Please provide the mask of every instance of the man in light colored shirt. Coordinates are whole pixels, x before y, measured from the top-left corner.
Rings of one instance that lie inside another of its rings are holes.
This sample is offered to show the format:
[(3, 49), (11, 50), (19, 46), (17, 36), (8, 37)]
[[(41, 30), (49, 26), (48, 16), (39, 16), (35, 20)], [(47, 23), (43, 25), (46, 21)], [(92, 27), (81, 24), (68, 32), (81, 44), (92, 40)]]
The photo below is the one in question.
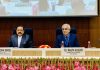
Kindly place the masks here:
[(16, 34), (12, 35), (9, 42), (9, 47), (13, 47), (24, 48), (30, 48), (28, 47), (32, 48), (33, 47), (33, 43), (29, 35), (24, 33), (24, 27), (22, 26), (18, 26), (16, 29)]
[(18, 36), (18, 47), (20, 47), (20, 43), (21, 43), (22, 36)]

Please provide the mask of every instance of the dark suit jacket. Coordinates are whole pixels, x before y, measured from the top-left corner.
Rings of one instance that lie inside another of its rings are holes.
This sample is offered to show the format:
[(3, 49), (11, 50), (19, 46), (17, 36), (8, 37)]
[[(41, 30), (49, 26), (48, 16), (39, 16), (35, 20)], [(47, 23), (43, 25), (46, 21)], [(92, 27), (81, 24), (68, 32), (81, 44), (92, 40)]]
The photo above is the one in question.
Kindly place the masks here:
[[(33, 46), (33, 42), (31, 40), (29, 35), (25, 34), (22, 36), (21, 42), (20, 45), (19, 49), (20, 48), (32, 48)], [(15, 33), (14, 35), (12, 35), (10, 40), (9, 43), (9, 47), (18, 47), (18, 37)]]
[(68, 45), (65, 44), (65, 36), (63, 35), (58, 35), (56, 39), (55, 46), (56, 48), (60, 48), (61, 46), (62, 41), (64, 41), (64, 47), (79, 47), (79, 44), (77, 40), (76, 34), (70, 34), (69, 39)]

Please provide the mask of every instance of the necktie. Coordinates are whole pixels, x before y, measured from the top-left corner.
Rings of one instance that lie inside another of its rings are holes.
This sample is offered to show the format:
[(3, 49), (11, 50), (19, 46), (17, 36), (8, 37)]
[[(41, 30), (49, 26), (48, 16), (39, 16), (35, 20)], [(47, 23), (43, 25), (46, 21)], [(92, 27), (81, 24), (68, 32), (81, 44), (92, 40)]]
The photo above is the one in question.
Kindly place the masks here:
[(68, 38), (66, 35), (65, 40), (65, 44), (67, 48), (68, 46), (68, 41), (69, 43)]

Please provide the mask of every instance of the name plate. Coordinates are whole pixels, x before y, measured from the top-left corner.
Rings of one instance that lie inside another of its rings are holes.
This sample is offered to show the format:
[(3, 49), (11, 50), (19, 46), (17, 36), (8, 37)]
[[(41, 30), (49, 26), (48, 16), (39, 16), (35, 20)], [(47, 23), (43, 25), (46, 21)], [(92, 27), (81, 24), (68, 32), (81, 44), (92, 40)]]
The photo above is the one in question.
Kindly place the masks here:
[(75, 56), (73, 57), (77, 56), (80, 57), (81, 56), (85, 56), (85, 48), (62, 48), (62, 56)]
[(12, 56), (12, 49), (10, 48), (0, 48), (0, 56)]

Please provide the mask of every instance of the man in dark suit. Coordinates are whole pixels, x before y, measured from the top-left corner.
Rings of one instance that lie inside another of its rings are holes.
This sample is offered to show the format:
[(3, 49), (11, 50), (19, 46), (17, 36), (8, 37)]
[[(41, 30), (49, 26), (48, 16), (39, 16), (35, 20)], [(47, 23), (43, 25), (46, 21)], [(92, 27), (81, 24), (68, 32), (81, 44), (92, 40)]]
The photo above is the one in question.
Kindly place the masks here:
[(79, 44), (77, 40), (76, 34), (74, 34), (70, 33), (71, 28), (69, 24), (66, 23), (62, 25), (62, 32), (63, 34), (57, 36), (56, 40), (55, 45), (56, 48), (65, 47), (79, 47)]
[(24, 33), (24, 27), (22, 26), (18, 26), (16, 29), (16, 34), (12, 35), (9, 42), (9, 47), (13, 47), (24, 48), (32, 48), (33, 46), (33, 42), (31, 40), (29, 35)]

